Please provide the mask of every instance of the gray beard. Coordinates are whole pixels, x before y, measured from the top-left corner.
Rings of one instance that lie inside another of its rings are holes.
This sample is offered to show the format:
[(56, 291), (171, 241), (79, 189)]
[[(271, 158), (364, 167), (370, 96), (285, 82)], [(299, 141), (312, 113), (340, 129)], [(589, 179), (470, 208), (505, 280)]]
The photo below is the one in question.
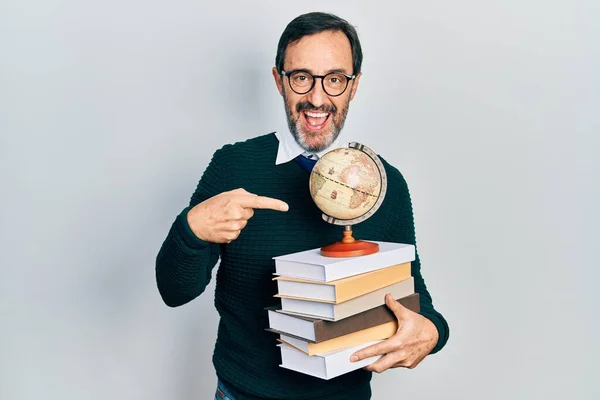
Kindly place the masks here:
[(343, 129), (349, 108), (349, 100), (344, 106), (341, 112), (342, 117), (339, 125), (335, 123), (334, 116), (330, 114), (333, 124), (333, 128), (332, 133), (328, 140), (322, 146), (310, 146), (303, 140), (297, 124), (298, 125), (300, 118), (296, 121), (293, 120), (293, 116), (284, 92), (283, 98), (289, 130), (297, 143), (305, 150), (312, 153), (317, 153), (329, 147), (337, 138)]

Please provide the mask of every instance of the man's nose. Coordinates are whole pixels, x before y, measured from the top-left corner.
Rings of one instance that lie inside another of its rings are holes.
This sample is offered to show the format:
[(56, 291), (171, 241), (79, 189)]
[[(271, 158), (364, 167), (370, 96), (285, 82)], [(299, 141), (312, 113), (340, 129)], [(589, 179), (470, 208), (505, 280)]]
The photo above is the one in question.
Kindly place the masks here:
[(315, 107), (319, 107), (327, 102), (327, 95), (323, 90), (321, 78), (315, 78), (315, 82), (314, 86), (311, 91), (307, 95), (308, 99)]

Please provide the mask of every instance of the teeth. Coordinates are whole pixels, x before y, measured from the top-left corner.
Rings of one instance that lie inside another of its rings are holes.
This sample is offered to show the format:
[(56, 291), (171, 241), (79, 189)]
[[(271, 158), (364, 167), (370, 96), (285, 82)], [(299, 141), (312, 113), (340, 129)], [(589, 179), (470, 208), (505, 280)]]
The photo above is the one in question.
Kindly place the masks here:
[(306, 115), (310, 117), (319, 118), (323, 118), (328, 116), (328, 113), (322, 113), (310, 112), (306, 112)]

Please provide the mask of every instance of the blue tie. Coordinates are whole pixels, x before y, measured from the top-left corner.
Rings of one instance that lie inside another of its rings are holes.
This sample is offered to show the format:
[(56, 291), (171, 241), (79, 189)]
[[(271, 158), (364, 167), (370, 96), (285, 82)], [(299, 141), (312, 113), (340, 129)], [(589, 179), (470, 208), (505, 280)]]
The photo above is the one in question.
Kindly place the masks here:
[(310, 159), (302, 155), (298, 155), (294, 160), (304, 169), (308, 172), (311, 172), (313, 168), (317, 161), (317, 160)]

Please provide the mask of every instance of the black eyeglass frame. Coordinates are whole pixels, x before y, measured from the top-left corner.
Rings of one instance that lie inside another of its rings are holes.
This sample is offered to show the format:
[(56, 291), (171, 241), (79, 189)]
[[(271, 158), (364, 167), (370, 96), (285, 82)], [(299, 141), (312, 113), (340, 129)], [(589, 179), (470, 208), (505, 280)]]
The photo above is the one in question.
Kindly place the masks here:
[[(337, 97), (345, 93), (348, 87), (350, 82), (356, 78), (356, 75), (349, 75), (342, 72), (331, 72), (325, 75), (315, 75), (303, 69), (298, 69), (289, 71), (281, 70), (281, 76), (288, 76), (288, 82), (290, 89), (296, 93), (301, 95), (309, 93), (314, 87), (316, 83), (316, 79), (319, 78), (321, 79), (321, 85), (323, 90), (328, 96), (333, 97)], [(331, 75), (344, 75), (347, 79), (345, 88), (338, 94), (334, 95), (329, 94), (324, 84), (325, 77)], [(291, 82), (291, 75), (298, 72), (302, 72), (307, 74), (312, 77), (312, 83), (310, 87), (307, 91), (303, 92), (299, 92), (292, 87)]]

